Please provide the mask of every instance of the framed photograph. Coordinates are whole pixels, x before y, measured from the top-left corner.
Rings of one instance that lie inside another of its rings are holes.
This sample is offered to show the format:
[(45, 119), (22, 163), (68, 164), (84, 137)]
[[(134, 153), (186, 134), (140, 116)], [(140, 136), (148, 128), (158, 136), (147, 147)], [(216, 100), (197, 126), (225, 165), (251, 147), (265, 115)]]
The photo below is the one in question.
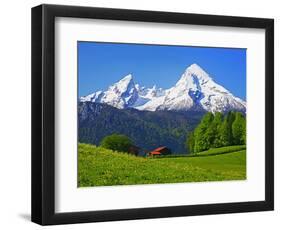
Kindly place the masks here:
[(32, 221), (42, 225), (170, 217), (273, 210), (274, 205), (274, 20), (269, 19), (176, 13), (85, 7), (49, 5), (40, 5), (32, 9)]

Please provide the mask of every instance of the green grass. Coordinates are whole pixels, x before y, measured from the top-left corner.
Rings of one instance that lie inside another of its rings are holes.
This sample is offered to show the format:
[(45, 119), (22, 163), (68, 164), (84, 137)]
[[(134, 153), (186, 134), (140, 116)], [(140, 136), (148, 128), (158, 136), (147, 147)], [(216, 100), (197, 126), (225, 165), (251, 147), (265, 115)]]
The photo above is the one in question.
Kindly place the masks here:
[(234, 146), (215, 149), (196, 154), (196, 157), (170, 157), (148, 158), (137, 157), (124, 153), (120, 153), (91, 145), (85, 144), (79, 144), (78, 149), (79, 155), (78, 172), (78, 183), (79, 187), (118, 185), (149, 184), (164, 183), (194, 182), (213, 181), (236, 180), (242, 180), (246, 179), (246, 153), (245, 146)]
[(237, 146), (229, 146), (218, 148), (213, 148), (206, 151), (200, 152), (201, 153), (196, 153), (189, 156), (206, 156), (217, 155), (226, 153), (235, 152), (243, 150), (246, 150), (246, 145), (239, 145)]
[(240, 145), (236, 146), (229, 146), (217, 148), (213, 148), (206, 151), (204, 151), (197, 153), (187, 155), (183, 154), (177, 154), (169, 155), (157, 156), (155, 157), (164, 158), (168, 158), (185, 157), (194, 157), (211, 156), (218, 155), (226, 153), (237, 152), (237, 151), (246, 150), (246, 145)]

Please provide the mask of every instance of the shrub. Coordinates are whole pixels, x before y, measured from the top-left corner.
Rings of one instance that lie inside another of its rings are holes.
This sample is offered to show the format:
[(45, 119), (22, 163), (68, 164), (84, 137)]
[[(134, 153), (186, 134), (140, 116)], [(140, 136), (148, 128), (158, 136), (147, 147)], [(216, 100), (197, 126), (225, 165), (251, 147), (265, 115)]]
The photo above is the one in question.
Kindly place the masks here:
[(113, 134), (108, 136), (107, 136), (103, 138), (100, 145), (105, 148), (110, 149), (115, 151), (124, 152), (128, 152), (131, 145), (132, 147), (133, 143), (130, 139), (130, 138), (124, 135), (117, 134)]

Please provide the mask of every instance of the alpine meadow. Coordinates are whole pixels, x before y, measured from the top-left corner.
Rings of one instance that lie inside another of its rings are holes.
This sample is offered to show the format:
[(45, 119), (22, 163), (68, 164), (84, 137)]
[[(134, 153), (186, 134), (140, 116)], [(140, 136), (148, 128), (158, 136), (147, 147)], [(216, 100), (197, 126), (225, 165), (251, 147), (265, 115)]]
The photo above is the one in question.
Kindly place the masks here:
[(116, 43), (90, 42), (78, 41), (78, 48), (78, 164), (78, 187), (125, 185), (200, 182), (243, 180), (247, 179), (246, 170), (246, 145), (247, 141), (246, 122), (246, 50), (237, 48), (219, 48)]

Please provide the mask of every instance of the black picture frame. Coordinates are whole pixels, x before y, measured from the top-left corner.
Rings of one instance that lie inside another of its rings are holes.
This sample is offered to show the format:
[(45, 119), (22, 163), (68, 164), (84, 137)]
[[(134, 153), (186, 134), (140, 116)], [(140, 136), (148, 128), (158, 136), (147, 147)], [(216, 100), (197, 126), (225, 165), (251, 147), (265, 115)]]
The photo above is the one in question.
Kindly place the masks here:
[[(32, 8), (32, 210), (32, 221), (42, 225), (65, 224), (89, 222), (110, 221), (150, 218), (156, 218), (216, 214), (274, 210), (274, 204), (274, 19), (222, 16), (180, 13), (146, 11), (104, 8), (85, 7), (54, 5), (41, 5)], [(63, 213), (55, 213), (55, 50), (54, 43), (55, 32), (54, 28), (56, 17), (120, 20), (130, 21), (164, 23), (220, 26), (250, 28), (264, 28), (266, 36), (265, 43), (265, 81), (266, 103), (265, 152), (265, 200), (234, 203), (227, 203), (147, 208), (79, 212)]]

